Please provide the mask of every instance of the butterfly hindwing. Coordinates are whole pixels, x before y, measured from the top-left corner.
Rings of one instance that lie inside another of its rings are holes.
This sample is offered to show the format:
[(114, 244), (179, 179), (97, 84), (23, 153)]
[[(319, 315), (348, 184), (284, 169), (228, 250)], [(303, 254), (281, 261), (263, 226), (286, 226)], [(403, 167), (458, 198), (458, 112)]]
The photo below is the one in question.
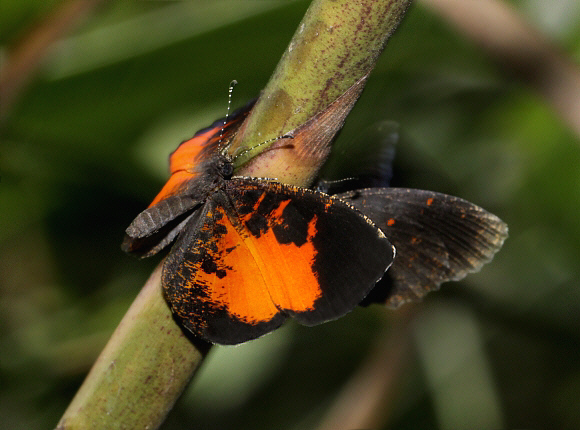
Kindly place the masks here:
[(368, 219), (341, 200), (316, 192), (277, 183), (241, 178), (232, 178), (218, 192), (212, 194), (196, 219), (192, 218), (164, 264), (163, 286), (173, 309), (191, 331), (210, 341), (220, 343), (237, 343), (257, 337), (274, 329), (290, 316), (307, 326), (338, 318), (351, 310), (366, 296), (393, 260), (393, 248), (382, 232)]
[(377, 286), (368, 298), (381, 297), (389, 306), (396, 307), (403, 303), (421, 298), (428, 292), (437, 288), (441, 283), (451, 280), (460, 280), (471, 272), (475, 272), (492, 259), (494, 254), (500, 249), (507, 235), (507, 225), (494, 215), (471, 203), (462, 199), (439, 193), (421, 190), (398, 188), (376, 188), (351, 191), (339, 195), (374, 221), (384, 232), (396, 248), (397, 255), (386, 277)]

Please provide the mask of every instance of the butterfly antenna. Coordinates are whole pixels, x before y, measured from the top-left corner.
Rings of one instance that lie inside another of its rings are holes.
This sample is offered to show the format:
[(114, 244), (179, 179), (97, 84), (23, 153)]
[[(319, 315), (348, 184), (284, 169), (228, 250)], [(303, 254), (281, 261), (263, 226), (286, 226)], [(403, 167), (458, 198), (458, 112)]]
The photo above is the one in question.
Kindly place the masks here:
[(290, 134), (284, 134), (286, 135), (281, 135), (267, 140), (263, 142), (257, 144), (252, 147), (247, 148), (242, 151), (234, 156), (232, 160), (232, 162), (234, 161), (241, 156), (259, 147), (273, 142), (279, 140), (288, 138), (293, 140), (294, 136)]
[[(317, 183), (314, 188), (317, 191), (327, 194), (336, 194), (343, 191), (350, 191), (348, 188), (348, 183), (350, 182), (354, 183), (358, 179), (355, 177), (349, 177), (345, 178), (336, 180), (330, 180), (320, 179)], [(347, 188), (341, 188), (341, 185)]]
[[(225, 131), (225, 127), (229, 118), (233, 89), (239, 83), (235, 80), (232, 80), (229, 86), (228, 93), (228, 101), (226, 117), (224, 119), (220, 133), (218, 142), (221, 143)], [(294, 138), (294, 136), (289, 134), (285, 134), (276, 137), (265, 141), (258, 144), (250, 148), (247, 148), (238, 154), (233, 157), (232, 162), (239, 157), (259, 147), (281, 139), (288, 138)]]
[(223, 121), (222, 127), (220, 131), (219, 140), (218, 142), (221, 143), (225, 129), (225, 127), (229, 118), (231, 106), (232, 95), (234, 87), (239, 83), (235, 80), (231, 80), (228, 91), (228, 102), (226, 115)]

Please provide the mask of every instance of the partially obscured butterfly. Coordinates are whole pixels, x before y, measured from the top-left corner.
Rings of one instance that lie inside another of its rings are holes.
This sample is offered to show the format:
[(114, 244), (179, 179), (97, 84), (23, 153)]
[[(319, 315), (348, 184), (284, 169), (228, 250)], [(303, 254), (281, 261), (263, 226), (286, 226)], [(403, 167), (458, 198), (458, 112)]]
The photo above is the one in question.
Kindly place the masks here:
[[(233, 160), (227, 154), (227, 147), (252, 106), (248, 106), (226, 120), (218, 121), (181, 144), (170, 157), (171, 177), (149, 207), (136, 218), (127, 229), (122, 249), (146, 257), (154, 254), (177, 239), (163, 264), (162, 283), (166, 297), (174, 313), (185, 327), (199, 337), (215, 343), (234, 344), (250, 340), (275, 329), (290, 317), (305, 325), (314, 325), (342, 316), (357, 306), (375, 285), (393, 261), (394, 249), (382, 231), (370, 220), (343, 200), (320, 192), (260, 179), (233, 176)], [(293, 137), (299, 140), (301, 131), (297, 129)]]

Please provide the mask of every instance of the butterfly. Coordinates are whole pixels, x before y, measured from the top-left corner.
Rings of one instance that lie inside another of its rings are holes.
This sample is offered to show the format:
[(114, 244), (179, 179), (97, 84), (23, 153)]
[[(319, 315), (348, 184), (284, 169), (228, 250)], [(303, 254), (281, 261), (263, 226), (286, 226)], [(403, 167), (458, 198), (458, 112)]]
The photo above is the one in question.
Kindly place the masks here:
[[(170, 178), (148, 208), (139, 214), (126, 230), (122, 248), (127, 252), (144, 257), (153, 255), (175, 242), (163, 263), (162, 284), (165, 296), (174, 314), (184, 327), (200, 338), (218, 344), (236, 344), (256, 338), (277, 328), (289, 317), (304, 325), (316, 325), (346, 314), (359, 304), (384, 274), (394, 259), (395, 250), (383, 232), (367, 217), (344, 200), (316, 191), (263, 179), (234, 176), (235, 157), (228, 155), (228, 146), (251, 109), (251, 104), (224, 120), (219, 120), (180, 145), (170, 156)], [(299, 128), (291, 137), (299, 140), (310, 128)]]

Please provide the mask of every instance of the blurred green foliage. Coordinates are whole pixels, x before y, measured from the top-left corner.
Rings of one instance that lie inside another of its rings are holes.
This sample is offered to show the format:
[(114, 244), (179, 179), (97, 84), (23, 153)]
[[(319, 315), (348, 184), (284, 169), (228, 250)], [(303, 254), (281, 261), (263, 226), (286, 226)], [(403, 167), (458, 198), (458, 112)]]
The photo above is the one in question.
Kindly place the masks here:
[[(228, 82), (238, 80), (233, 104), (239, 106), (260, 93), (307, 7), (306, 1), (203, 1), (197, 2), (133, 1), (110, 3), (55, 46), (32, 83), (23, 93), (0, 129), (0, 420), (7, 429), (53, 428), (93, 362), (156, 263), (128, 258), (118, 249), (125, 227), (158, 191), (166, 176), (168, 154), (184, 139), (225, 113)], [(408, 335), (415, 348), (391, 398), (388, 428), (580, 428), (580, 320), (580, 141), (538, 96), (491, 63), (484, 54), (419, 4), (412, 8), (380, 60), (338, 140), (336, 153), (378, 122), (388, 119), (400, 123), (402, 139), (397, 148), (394, 184), (436, 190), (466, 198), (500, 216), (510, 225), (510, 237), (493, 262), (461, 283), (448, 284), (420, 305)], [(387, 334), (394, 313), (376, 306), (357, 310), (338, 321), (310, 329), (290, 324), (266, 337), (235, 348), (214, 348), (199, 377), (174, 408), (164, 428), (267, 428), (294, 429), (315, 428), (343, 386), (378, 341)], [(513, 1), (514, 6), (555, 39), (573, 57), (580, 59), (580, 18), (575, 2)], [(4, 49), (16, 42), (58, 2), (3, 0), (0, 22), (0, 38)]]

